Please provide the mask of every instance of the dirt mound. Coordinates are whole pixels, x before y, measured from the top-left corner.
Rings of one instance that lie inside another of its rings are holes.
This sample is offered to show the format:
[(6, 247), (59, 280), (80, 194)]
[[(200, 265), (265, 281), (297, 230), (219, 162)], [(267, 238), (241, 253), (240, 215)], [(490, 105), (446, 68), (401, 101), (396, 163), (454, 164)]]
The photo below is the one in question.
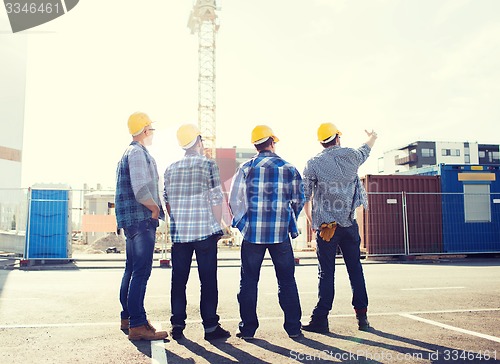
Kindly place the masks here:
[(110, 247), (115, 247), (118, 252), (125, 253), (125, 239), (123, 236), (119, 236), (113, 233), (112, 233), (100, 238), (89, 244), (79, 244), (74, 242), (72, 247), (74, 252), (77, 252), (89, 254), (99, 254), (106, 253), (106, 249)]

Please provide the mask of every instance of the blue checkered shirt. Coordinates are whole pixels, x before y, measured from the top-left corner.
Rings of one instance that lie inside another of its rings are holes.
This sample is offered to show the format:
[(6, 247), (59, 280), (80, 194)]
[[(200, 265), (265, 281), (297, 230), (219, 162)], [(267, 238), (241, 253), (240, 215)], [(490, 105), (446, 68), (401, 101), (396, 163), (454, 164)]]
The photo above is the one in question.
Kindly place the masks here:
[(170, 230), (173, 243), (185, 243), (203, 240), (215, 234), (221, 233), (220, 222), (216, 221), (212, 211), (212, 206), (222, 205), (223, 195), (218, 167), (214, 161), (204, 156), (187, 152), (182, 159), (170, 165), (166, 170), (164, 176), (164, 200), (170, 207)]
[(118, 228), (126, 228), (137, 224), (152, 217), (152, 212), (142, 203), (150, 199), (154, 200), (160, 208), (160, 218), (164, 220), (164, 213), (159, 196), (158, 175), (156, 163), (145, 147), (134, 140), (125, 151), (117, 167), (115, 206), (115, 210)]
[(230, 204), (233, 214), (233, 226), (240, 230), (245, 240), (252, 243), (263, 244), (280, 243), (288, 240), (290, 236), (294, 238), (298, 236), (297, 218), (304, 205), (305, 201), (301, 176), (295, 167), (282, 159), (277, 155), (269, 151), (262, 151), (255, 157), (241, 166), (237, 171), (232, 183), (230, 195)]
[(315, 230), (323, 223), (337, 222), (341, 226), (346, 227), (351, 226), (355, 217), (355, 209), (362, 204), (367, 208), (366, 193), (358, 176), (358, 169), (367, 159), (371, 150), (367, 144), (363, 144), (359, 149), (345, 148), (338, 146), (333, 146), (325, 149), (307, 162), (303, 175), (305, 195), (308, 201), (312, 200), (312, 226)]

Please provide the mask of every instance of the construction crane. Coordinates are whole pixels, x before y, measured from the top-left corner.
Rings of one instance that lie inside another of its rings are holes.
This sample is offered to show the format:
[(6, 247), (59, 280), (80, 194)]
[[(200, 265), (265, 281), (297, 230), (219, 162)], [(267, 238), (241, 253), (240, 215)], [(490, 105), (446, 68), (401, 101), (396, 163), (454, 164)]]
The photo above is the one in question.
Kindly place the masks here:
[(218, 22), (216, 0), (195, 0), (189, 19), (188, 24), (192, 34), (197, 33), (199, 38), (198, 57), (199, 70), (198, 83), (198, 124), (203, 137), (206, 155), (214, 159), (216, 155), (216, 87), (215, 83), (216, 75), (216, 64), (215, 60), (216, 42), (216, 34), (219, 28)]

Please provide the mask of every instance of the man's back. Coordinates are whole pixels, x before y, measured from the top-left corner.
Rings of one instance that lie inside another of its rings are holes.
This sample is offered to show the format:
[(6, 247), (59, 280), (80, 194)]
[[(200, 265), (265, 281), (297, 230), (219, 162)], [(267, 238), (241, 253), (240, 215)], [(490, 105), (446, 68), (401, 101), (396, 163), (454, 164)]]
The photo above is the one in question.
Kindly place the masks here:
[(170, 207), (172, 238), (173, 242), (186, 242), (202, 240), (219, 231), (221, 226), (216, 222), (211, 209), (212, 205), (221, 205), (223, 197), (218, 170), (215, 162), (203, 156), (195, 154), (187, 154), (184, 158), (174, 163), (166, 169), (164, 177), (165, 188), (164, 193), (165, 201)]

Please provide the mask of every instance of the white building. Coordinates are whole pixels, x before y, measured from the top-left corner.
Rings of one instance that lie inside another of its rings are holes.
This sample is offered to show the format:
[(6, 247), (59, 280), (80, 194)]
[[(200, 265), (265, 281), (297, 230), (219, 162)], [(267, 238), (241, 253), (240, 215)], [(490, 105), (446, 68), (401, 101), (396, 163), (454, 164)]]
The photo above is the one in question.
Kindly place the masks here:
[(431, 141), (416, 141), (400, 148), (384, 152), (384, 156), (379, 159), (378, 173), (390, 174), (407, 172), (417, 168), (433, 166), (441, 164), (500, 164), (500, 160), (499, 145), (485, 144), (480, 144), (476, 142), (453, 142)]
[(1, 85), (0, 90), (0, 169), (1, 173), (0, 184), (0, 189), (21, 187), (22, 158), (24, 122), (26, 75), (27, 45), (26, 36), (21, 34), (13, 34), (8, 23), (8, 17), (0, 17), (0, 81)]

